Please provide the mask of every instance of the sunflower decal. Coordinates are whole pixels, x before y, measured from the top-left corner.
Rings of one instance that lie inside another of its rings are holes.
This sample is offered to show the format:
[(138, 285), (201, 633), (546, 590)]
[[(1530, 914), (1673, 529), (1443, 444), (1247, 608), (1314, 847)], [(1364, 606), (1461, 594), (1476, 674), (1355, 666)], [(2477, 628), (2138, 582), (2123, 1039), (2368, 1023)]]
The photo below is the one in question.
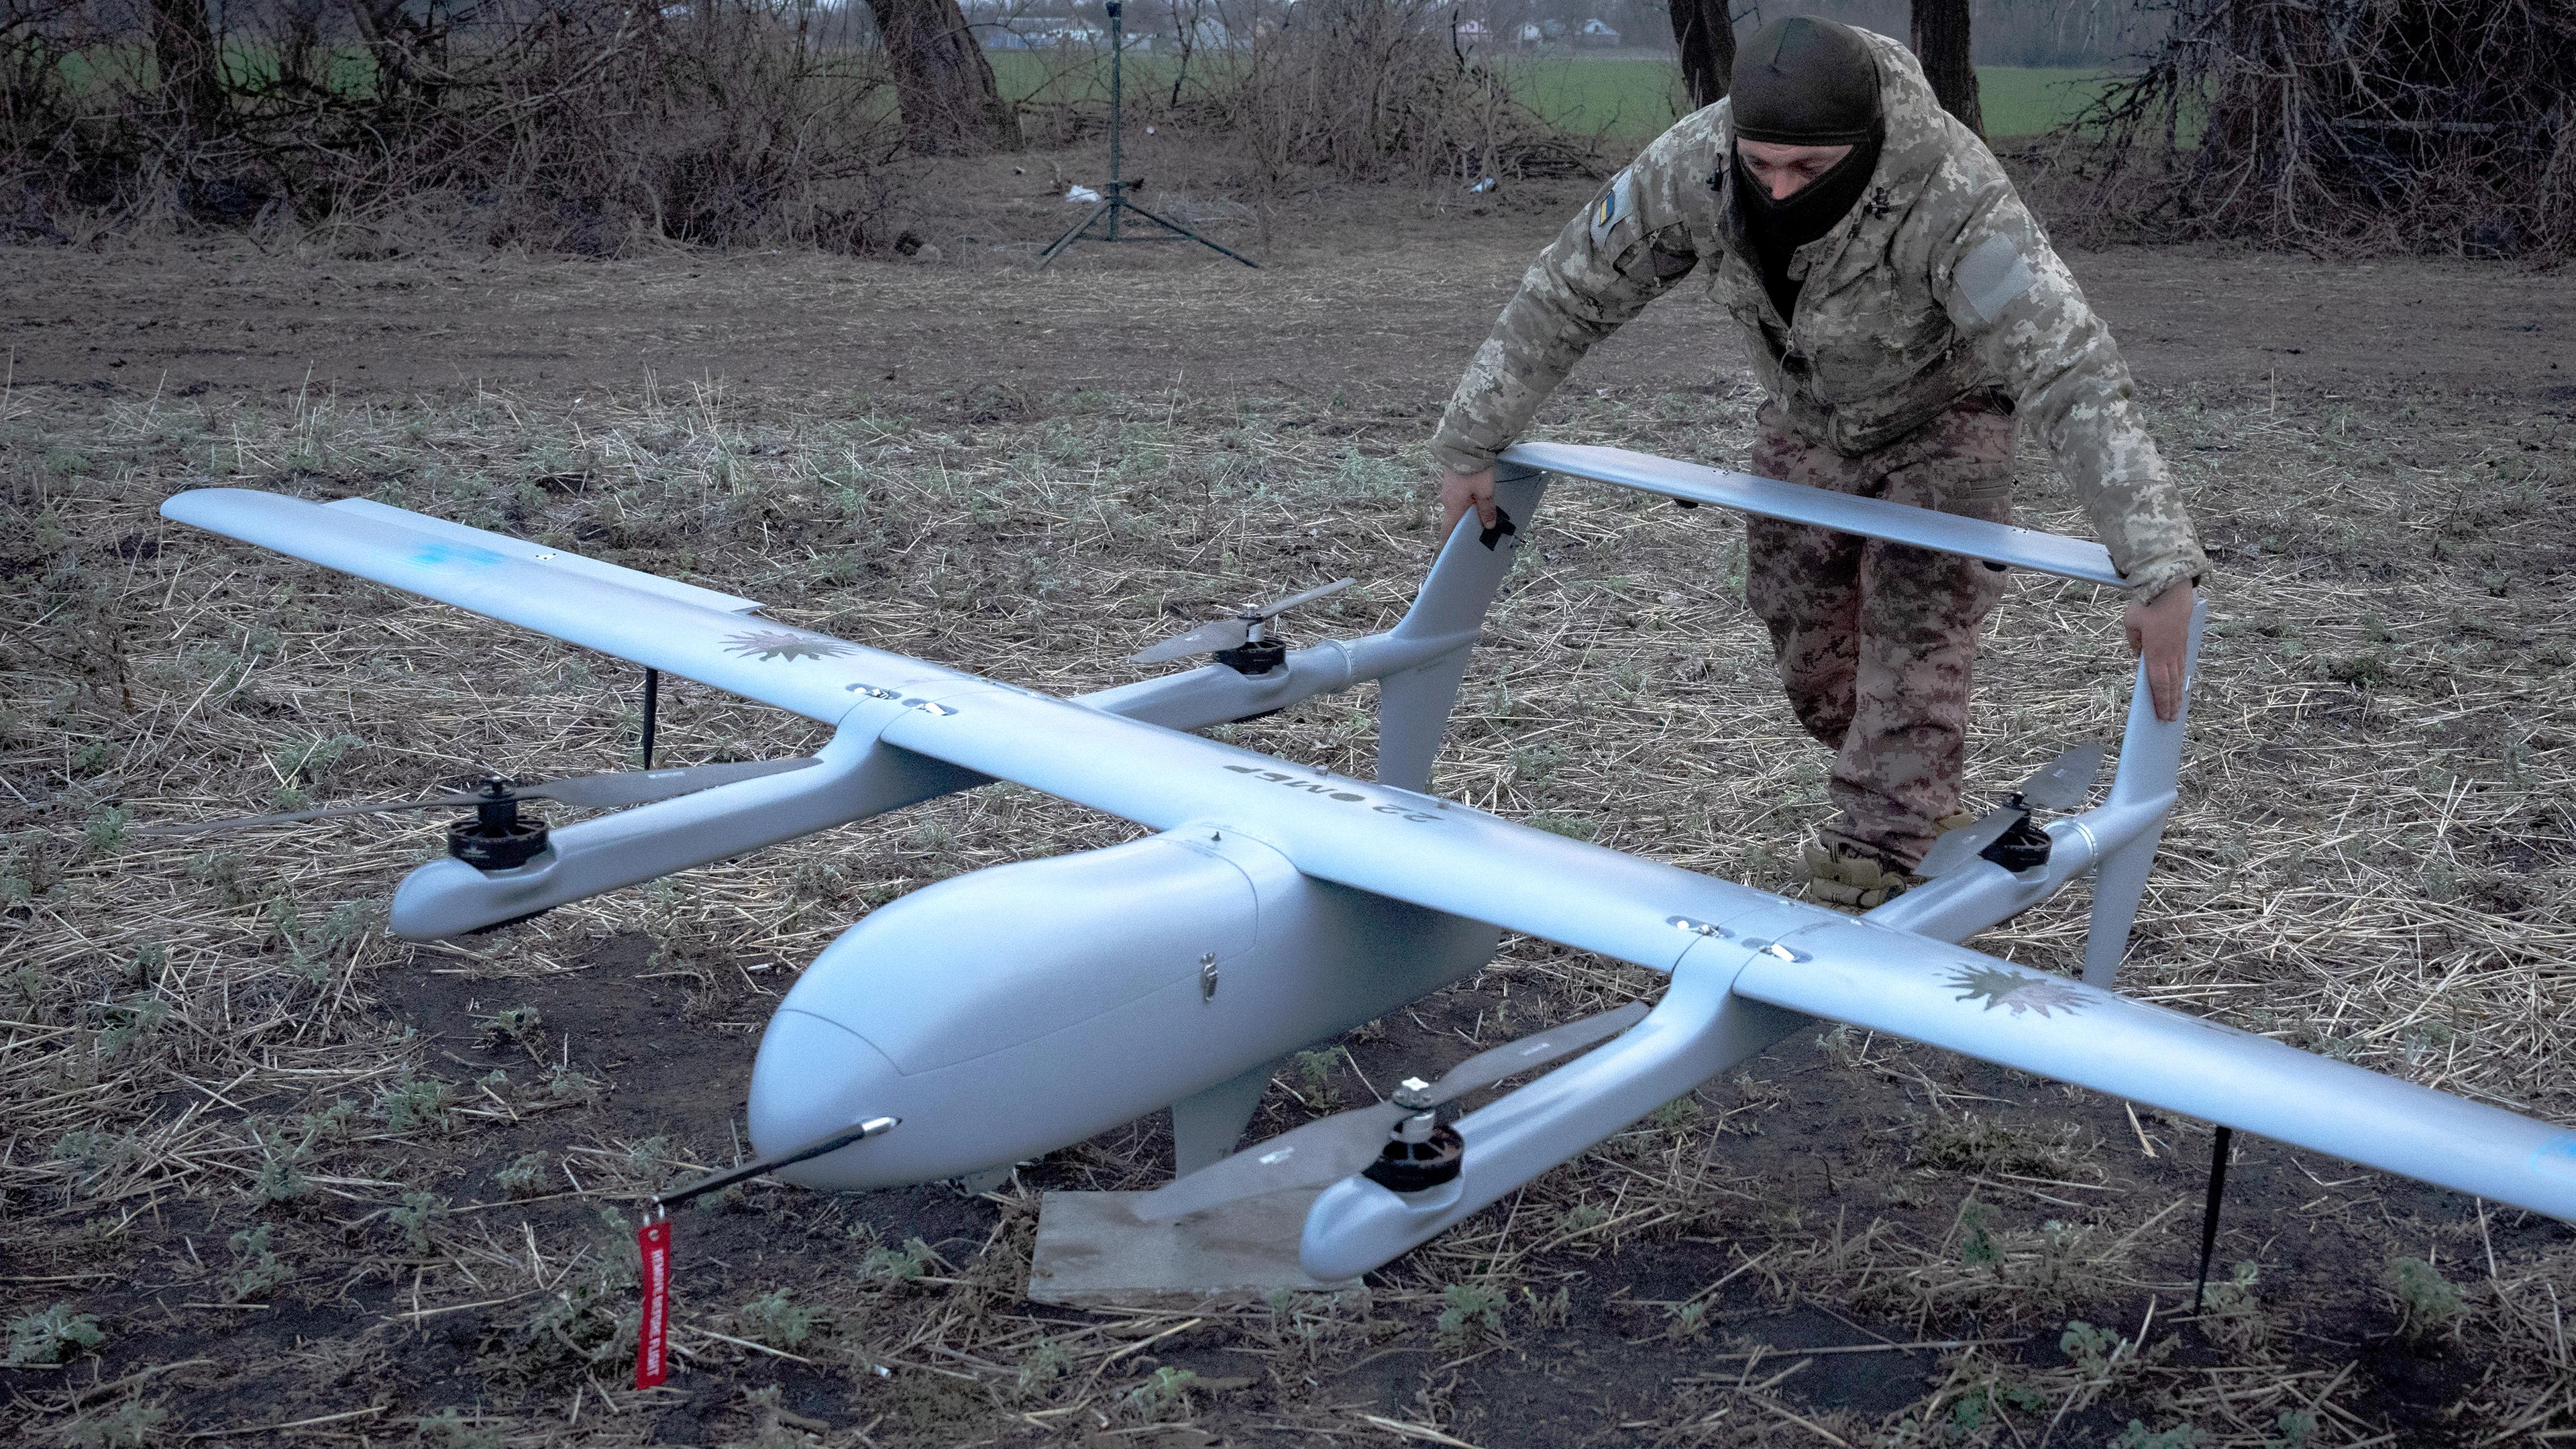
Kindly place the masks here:
[(728, 653), (764, 661), (829, 658), (853, 653), (856, 647), (839, 641), (783, 629), (751, 630), (730, 636), (723, 646)]
[(2052, 978), (1989, 967), (1964, 966), (1952, 972), (1948, 983), (1960, 991), (1957, 1001), (1984, 999), (1984, 1010), (2006, 1006), (2015, 1017), (2033, 1011), (2045, 1018), (2058, 1011), (2073, 1014), (2089, 1004), (2083, 994), (2069, 984)]

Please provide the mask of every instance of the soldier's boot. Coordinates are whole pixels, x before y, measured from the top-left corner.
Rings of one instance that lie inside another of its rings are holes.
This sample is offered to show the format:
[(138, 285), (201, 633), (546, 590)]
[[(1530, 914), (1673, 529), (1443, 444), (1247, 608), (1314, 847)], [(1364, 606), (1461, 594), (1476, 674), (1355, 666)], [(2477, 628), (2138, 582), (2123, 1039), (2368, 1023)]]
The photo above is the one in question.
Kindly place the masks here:
[(1920, 882), (1920, 878), (1881, 856), (1840, 841), (1814, 840), (1807, 842), (1805, 855), (1810, 877), (1806, 889), (1810, 899), (1858, 909), (1872, 909)]
[[(1805, 859), (1809, 870), (1808, 895), (1812, 899), (1863, 910), (1873, 908), (1922, 883), (1924, 879), (1888, 858), (1843, 841), (1811, 837), (1805, 846)], [(1978, 817), (1962, 810), (1934, 822), (1941, 833), (1965, 827)]]

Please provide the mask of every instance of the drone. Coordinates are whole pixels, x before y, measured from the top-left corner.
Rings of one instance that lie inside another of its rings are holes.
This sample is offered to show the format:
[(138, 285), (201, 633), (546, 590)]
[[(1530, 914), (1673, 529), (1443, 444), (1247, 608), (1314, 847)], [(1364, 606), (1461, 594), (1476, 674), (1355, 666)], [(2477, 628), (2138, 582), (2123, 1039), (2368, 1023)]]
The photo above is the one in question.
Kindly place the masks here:
[[(759, 603), (358, 498), (322, 504), (250, 489), (206, 488), (167, 499), (164, 516), (780, 708), (834, 729), (812, 757), (483, 786), (392, 808), (467, 807), (444, 857), (410, 872), (391, 900), (390, 930), (412, 941), (448, 939), (993, 781), (1010, 781), (1144, 826), (1150, 834), (1106, 848), (1003, 865), (940, 881), (870, 912), (824, 950), (781, 999), (758, 1044), (746, 1112), (756, 1159), (701, 1186), (764, 1172), (808, 1189), (851, 1190), (951, 1180), (997, 1186), (1017, 1165), (1168, 1108), (1177, 1175), (1133, 1199), (1134, 1232), (1164, 1231), (1231, 1203), (1297, 1190), (1311, 1195), (1297, 1251), (1304, 1272), (1329, 1283), (1373, 1270), (1791, 1034), (1823, 1020), (1888, 1033), (2219, 1125), (2478, 1196), (2576, 1222), (2576, 1133), (2117, 993), (2115, 982), (2177, 786), (2186, 710), (2159, 722), (2138, 672), (2106, 799), (2086, 809), (2104, 749), (2072, 749), (1925, 861), (1929, 882), (1857, 917), (1516, 823), (1430, 793), (1430, 773), (1475, 644), (1553, 474), (1795, 521), (2108, 587), (2123, 582), (2099, 544), (1609, 448), (1524, 442), (1502, 455), (1495, 526), (1454, 529), (1408, 610), (1390, 631), (1287, 648), (1278, 616), (1349, 581), (1219, 619), (1141, 656), (1215, 662), (1065, 698), (758, 618)], [(1476, 973), (1508, 931), (1629, 963), (1668, 978), (1662, 994), (1484, 1050), (1435, 1079), (1407, 1078), (1388, 1099), (1237, 1148), (1282, 1060)], [(1198, 733), (1371, 681), (1378, 685), (1375, 778), (1362, 780), (1225, 744)], [(2094, 881), (2081, 979), (2017, 965), (1958, 944), (2090, 875)], [(519, 807), (546, 800), (614, 812), (551, 828)], [(216, 825), (318, 818), (368, 807), (335, 807)], [(1526, 1078), (1469, 1111), (1463, 1099)]]

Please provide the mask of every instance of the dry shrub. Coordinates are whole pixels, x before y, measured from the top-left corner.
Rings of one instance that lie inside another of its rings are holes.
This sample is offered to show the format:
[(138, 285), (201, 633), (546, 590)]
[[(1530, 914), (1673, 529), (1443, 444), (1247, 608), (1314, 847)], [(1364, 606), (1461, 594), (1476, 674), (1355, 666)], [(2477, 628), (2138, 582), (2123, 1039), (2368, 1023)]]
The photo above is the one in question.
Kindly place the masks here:
[(1294, 23), (1220, 57), (1204, 87), (1211, 119), (1241, 138), (1267, 181), (1300, 166), (1322, 167), (1349, 179), (1421, 181), (1565, 169), (1585, 158), (1514, 97), (1504, 74), (1486, 61), (1467, 56), (1449, 27), (1454, 15), (1412, 0), (1310, 0), (1296, 11)]
[[(1263, 0), (1180, 0), (1153, 51), (1129, 62), (1125, 97), (1131, 124), (1169, 123), (1232, 148), (1246, 182), (1271, 194), (1297, 188), (1315, 170), (1350, 181), (1411, 183), (1580, 173), (1592, 169), (1597, 148), (1590, 139), (1560, 131), (1515, 96), (1506, 71), (1462, 46), (1454, 28), (1462, 12), (1416, 0), (1305, 0), (1292, 10)], [(1034, 134), (1062, 144), (1106, 123), (1106, 73), (1088, 48), (1067, 47), (1060, 62), (1097, 82), (1071, 102), (1056, 99), (1075, 89), (1059, 74), (1034, 105)]]
[(505, 0), (469, 9), (407, 6), (398, 0), (277, 0), (225, 9), (219, 65), (189, 69), (190, 49), (152, 17), (188, 1), (77, 7), (60, 0), (0, 0), (0, 226), (43, 236), (161, 220), (263, 226), (292, 222), (369, 236), (409, 230), (422, 220), (475, 240), (602, 253), (642, 236), (724, 245), (796, 242), (849, 251), (879, 245), (900, 131), (873, 48), (820, 44), (796, 7), (759, 0), (705, 0), (673, 6), (600, 0)]
[(2560, 0), (2172, 0), (2172, 25), (2147, 68), (2112, 92), (2068, 137), (2092, 203), (2072, 210), (2119, 228), (2345, 252), (2369, 250), (2565, 258), (2576, 250), (2576, 13)]

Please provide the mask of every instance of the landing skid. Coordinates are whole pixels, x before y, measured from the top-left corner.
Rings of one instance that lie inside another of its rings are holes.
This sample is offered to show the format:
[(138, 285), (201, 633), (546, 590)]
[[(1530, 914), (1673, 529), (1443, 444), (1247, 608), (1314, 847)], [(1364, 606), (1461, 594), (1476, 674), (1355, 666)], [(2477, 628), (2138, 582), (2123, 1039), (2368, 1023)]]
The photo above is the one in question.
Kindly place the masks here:
[(1330, 1282), (1313, 1277), (1301, 1267), (1297, 1243), (1318, 1191), (1306, 1188), (1241, 1200), (1174, 1223), (1144, 1223), (1129, 1206), (1143, 1194), (1099, 1192), (1047, 1192), (1042, 1197), (1027, 1297), (1034, 1302), (1086, 1309), (1186, 1309), (1259, 1303), (1280, 1292), (1330, 1292), (1356, 1280)]

